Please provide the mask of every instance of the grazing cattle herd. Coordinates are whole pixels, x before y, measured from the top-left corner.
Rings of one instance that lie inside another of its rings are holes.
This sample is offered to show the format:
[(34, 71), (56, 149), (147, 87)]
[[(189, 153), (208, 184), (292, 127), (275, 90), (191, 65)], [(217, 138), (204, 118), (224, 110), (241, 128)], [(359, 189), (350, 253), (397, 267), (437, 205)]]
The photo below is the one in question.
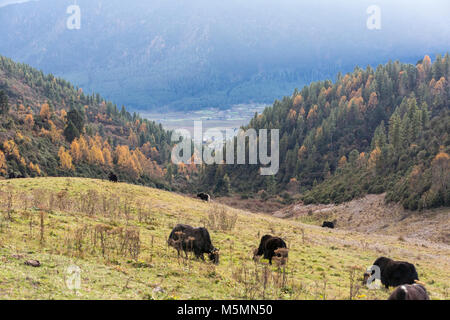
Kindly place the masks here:
[[(388, 289), (390, 287), (397, 287), (388, 298), (388, 300), (430, 300), (428, 294), (423, 284), (418, 283), (419, 278), (415, 266), (410, 263), (402, 261), (395, 261), (386, 257), (380, 257), (373, 262), (373, 266), (379, 267), (381, 283)], [(219, 264), (219, 250), (213, 246), (208, 230), (203, 227), (199, 227), (195, 228), (191, 226), (183, 224), (179, 224), (174, 227), (169, 236), (167, 243), (170, 246), (176, 248), (179, 257), (182, 250), (188, 258), (188, 252), (193, 252), (197, 258), (201, 258), (204, 262), (204, 254), (206, 253), (214, 264)], [(288, 255), (288, 249), (286, 243), (282, 238), (270, 235), (263, 235), (258, 248), (254, 250), (254, 260), (261, 256), (269, 261), (270, 266), (274, 257), (282, 259), (286, 259)], [(371, 268), (372, 272), (365, 272), (363, 276), (365, 285), (371, 277), (375, 274), (375, 270)], [(210, 196), (204, 193), (200, 193), (196, 196), (203, 201), (210, 201)], [(334, 228), (335, 222), (324, 221), (321, 227)]]

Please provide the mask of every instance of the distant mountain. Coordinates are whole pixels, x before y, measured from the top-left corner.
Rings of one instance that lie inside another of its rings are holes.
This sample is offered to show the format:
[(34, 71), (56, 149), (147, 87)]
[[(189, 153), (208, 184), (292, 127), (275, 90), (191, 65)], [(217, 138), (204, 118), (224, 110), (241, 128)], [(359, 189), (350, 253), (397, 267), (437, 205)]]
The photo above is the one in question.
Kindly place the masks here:
[(334, 79), (338, 71), (351, 71), (354, 66), (383, 63), (393, 57), (413, 64), (426, 53), (432, 54), (446, 50), (450, 32), (447, 14), (449, 7), (448, 1), (437, 0), (411, 6), (409, 1), (378, 1), (382, 12), (382, 30), (368, 30), (366, 26), (367, 15), (366, 10), (373, 1), (351, 1), (344, 4), (336, 1), (258, 0), (193, 0), (188, 2), (179, 0), (104, 0), (77, 0), (81, 9), (81, 30), (66, 29), (67, 7), (75, 2), (70, 0), (41, 0), (0, 7), (0, 54), (29, 64), (65, 78), (88, 92), (101, 92), (106, 98), (135, 109), (172, 109), (185, 110), (207, 107), (226, 107), (233, 104), (251, 102), (270, 103), (276, 98), (289, 94), (293, 88), (302, 86), (316, 80)]
[(31, 1), (39, 1), (37, 0), (0, 0), (0, 7), (1, 7), (12, 4), (21, 3)]

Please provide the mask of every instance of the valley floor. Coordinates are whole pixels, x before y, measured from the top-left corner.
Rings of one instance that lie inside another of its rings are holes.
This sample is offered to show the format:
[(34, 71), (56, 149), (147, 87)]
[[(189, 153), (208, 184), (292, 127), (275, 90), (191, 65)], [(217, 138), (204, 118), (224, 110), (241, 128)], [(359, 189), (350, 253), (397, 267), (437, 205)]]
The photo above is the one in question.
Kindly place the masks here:
[[(363, 230), (325, 229), (293, 219), (282, 219), (268, 215), (256, 214), (163, 191), (139, 186), (90, 179), (72, 178), (38, 178), (0, 181), (0, 299), (359, 299), (386, 299), (392, 289), (369, 290), (362, 285), (362, 273), (378, 256), (386, 256), (399, 260), (405, 260), (415, 264), (421, 281), (425, 283), (432, 299), (449, 299), (450, 247), (444, 243), (376, 234)], [(208, 227), (214, 245), (221, 250), (220, 262), (218, 266), (190, 258), (178, 258), (175, 250), (166, 246), (168, 235), (177, 222)], [(268, 266), (266, 261), (253, 261), (252, 252), (258, 246), (260, 237), (268, 232), (285, 238), (289, 248), (289, 258), (286, 266)], [(70, 265), (80, 267), (81, 281), (78, 291), (70, 287)], [(39, 259), (41, 266), (35, 268), (24, 264), (27, 259)]]

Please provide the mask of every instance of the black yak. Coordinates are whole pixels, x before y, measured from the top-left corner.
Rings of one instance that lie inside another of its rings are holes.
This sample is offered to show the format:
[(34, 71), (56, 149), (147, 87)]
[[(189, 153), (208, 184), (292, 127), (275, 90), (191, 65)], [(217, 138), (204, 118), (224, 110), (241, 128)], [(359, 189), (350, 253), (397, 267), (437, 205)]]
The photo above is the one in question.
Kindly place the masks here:
[(389, 297), (388, 300), (430, 300), (430, 298), (424, 286), (420, 284), (416, 283), (411, 285), (407, 284), (406, 285), (402, 285), (396, 288)]
[(118, 182), (118, 177), (112, 172), (110, 172), (109, 177), (109, 181), (114, 182)]
[[(263, 255), (264, 259), (268, 259), (269, 260), (269, 264), (272, 264), (272, 258), (276, 255), (275, 251), (280, 248), (287, 248), (286, 244), (284, 240), (278, 237), (274, 237), (270, 235), (264, 235), (261, 239), (259, 247), (255, 252), (254, 256), (259, 256)], [(286, 256), (287, 258), (287, 254), (286, 252)]]
[[(406, 284), (414, 284), (415, 280), (419, 280), (418, 275), (416, 269), (414, 265), (410, 263), (402, 261), (395, 261), (389, 258), (383, 257), (379, 257), (372, 265), (380, 267), (381, 277), (381, 283), (387, 288), (391, 287), (395, 287)], [(371, 275), (371, 274), (366, 272), (364, 275), (364, 284)], [(372, 276), (375, 272), (373, 269)]]
[(210, 200), (210, 195), (205, 193), (199, 193), (197, 194), (197, 198), (198, 198), (204, 201), (209, 202)]
[(322, 225), (322, 227), (331, 228), (333, 229), (334, 227), (334, 222), (326, 221), (324, 221)]
[(177, 224), (173, 229), (169, 236), (168, 245), (173, 247), (177, 250), (179, 255), (182, 249), (185, 253), (187, 258), (187, 252), (194, 252), (195, 256), (202, 259), (204, 262), (204, 253), (208, 254), (210, 260), (217, 264), (219, 263), (219, 249), (215, 248), (212, 244), (209, 233), (207, 229), (202, 227), (195, 228), (191, 226), (183, 224)]

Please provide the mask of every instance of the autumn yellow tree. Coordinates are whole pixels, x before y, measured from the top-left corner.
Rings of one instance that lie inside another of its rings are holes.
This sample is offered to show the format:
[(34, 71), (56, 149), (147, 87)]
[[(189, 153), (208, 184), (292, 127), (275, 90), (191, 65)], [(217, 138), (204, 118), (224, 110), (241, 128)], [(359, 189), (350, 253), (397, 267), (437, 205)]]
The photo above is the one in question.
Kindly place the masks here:
[(25, 160), (20, 154), (19, 149), (13, 140), (8, 140), (3, 143), (3, 148), (8, 156), (12, 156), (22, 164), (25, 166), (26, 165), (26, 161)]
[(341, 168), (345, 167), (347, 163), (347, 159), (345, 155), (341, 157), (338, 163), (338, 167)]
[(128, 162), (131, 157), (131, 154), (128, 146), (124, 145), (118, 145), (116, 148), (115, 152), (115, 156), (117, 165), (125, 168)]
[(89, 153), (89, 160), (88, 158), (89, 163), (94, 164), (103, 165), (105, 162), (102, 151), (97, 145), (93, 145)]
[(301, 105), (303, 101), (303, 97), (299, 94), (295, 96), (293, 103), (294, 107), (296, 107), (296, 108), (300, 106)]
[(371, 109), (375, 108), (378, 104), (378, 99), (377, 94), (376, 92), (372, 92), (369, 98), (368, 107), (370, 109)]
[(178, 173), (185, 175), (187, 173), (187, 169), (185, 164), (181, 162), (178, 165)]
[(147, 157), (151, 157), (151, 152), (152, 148), (150, 143), (148, 142), (146, 142), (146, 143), (142, 145), (141, 150)]
[(106, 142), (105, 143), (102, 150), (103, 156), (105, 163), (106, 166), (110, 167), (113, 165), (113, 161), (111, 149), (110, 145)]
[(65, 110), (66, 109), (62, 109), (60, 112), (60, 118), (62, 121), (66, 121), (67, 113)]
[(300, 160), (304, 158), (304, 154), (305, 155), (307, 150), (305, 146), (303, 145), (299, 148), (298, 153), (298, 157)]
[(432, 161), (432, 168), (433, 184), (436, 188), (445, 192), (448, 190), (450, 182), (450, 157), (448, 154), (441, 150), (435, 157)]
[(377, 146), (370, 154), (369, 156), (368, 165), (370, 169), (374, 169), (376, 167), (379, 157), (380, 159), (381, 153), (381, 149)]
[(58, 130), (55, 124), (50, 120), (49, 119), (50, 129), (49, 135), (52, 142), (54, 143), (58, 142), (62, 140), (62, 130)]
[(49, 120), (51, 115), (50, 108), (50, 107), (48, 103), (43, 103), (40, 110), (40, 115), (43, 120), (47, 121)]
[(7, 167), (7, 163), (6, 158), (4, 153), (0, 150), (0, 174), (5, 175), (6, 175), (8, 166)]
[(42, 174), (41, 173), (41, 172), (40, 168), (38, 164), (33, 164), (33, 162), (31, 162), (28, 164), (28, 168), (32, 171), (33, 171), (38, 175)]
[(82, 159), (88, 160), (89, 152), (89, 148), (88, 144), (86, 140), (82, 135), (78, 140), (79, 145), (81, 154), (82, 154)]
[(128, 139), (129, 145), (133, 147), (136, 147), (138, 143), (138, 139), (135, 133), (133, 132), (135, 131), (131, 131), (129, 136)]
[(361, 152), (359, 155), (358, 159), (357, 160), (357, 165), (360, 167), (364, 166), (366, 163), (366, 161), (365, 152)]
[(64, 147), (61, 146), (59, 150), (58, 155), (60, 159), (60, 165), (63, 170), (73, 170), (74, 168), (73, 164), (72, 163), (72, 158), (70, 154), (66, 151)]
[(27, 128), (31, 130), (34, 126), (35, 122), (34, 121), (33, 115), (31, 114), (27, 114), (25, 117), (24, 122)]
[(75, 162), (78, 162), (82, 160), (82, 154), (78, 140), (79, 139), (74, 139), (71, 144), (70, 151), (72, 157)]
[(289, 119), (292, 124), (295, 122), (295, 121), (297, 117), (297, 112), (295, 110), (291, 109), (290, 110), (288, 114), (288, 121)]
[(427, 55), (425, 55), (425, 56), (422, 63), (425, 73), (428, 74), (431, 70), (431, 58)]

